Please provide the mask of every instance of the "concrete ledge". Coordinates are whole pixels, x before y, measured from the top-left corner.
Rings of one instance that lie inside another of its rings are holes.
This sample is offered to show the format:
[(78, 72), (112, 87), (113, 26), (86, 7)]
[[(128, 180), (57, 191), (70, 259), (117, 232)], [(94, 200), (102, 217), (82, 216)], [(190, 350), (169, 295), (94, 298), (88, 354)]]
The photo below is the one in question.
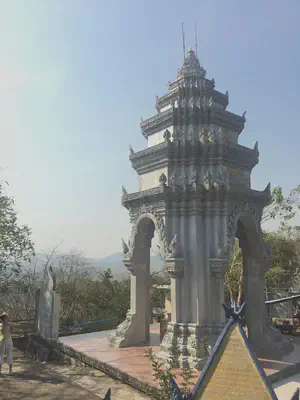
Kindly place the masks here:
[(61, 361), (61, 356), (59, 350), (51, 343), (37, 335), (32, 334), (30, 335), (21, 337), (13, 338), (14, 347), (30, 356), (32, 358), (39, 361), (44, 362), (48, 362), (54, 360)]
[(62, 357), (65, 361), (74, 362), (73, 360), (75, 359), (81, 363), (100, 370), (108, 375), (125, 383), (145, 394), (149, 396), (150, 395), (155, 392), (158, 396), (159, 392), (158, 389), (134, 377), (133, 377), (117, 368), (110, 365), (108, 363), (96, 360), (72, 348), (61, 343), (56, 344), (63, 355)]
[(268, 376), (268, 378), (271, 383), (275, 383), (289, 377), (294, 375), (300, 372), (300, 362), (289, 366), (273, 374)]

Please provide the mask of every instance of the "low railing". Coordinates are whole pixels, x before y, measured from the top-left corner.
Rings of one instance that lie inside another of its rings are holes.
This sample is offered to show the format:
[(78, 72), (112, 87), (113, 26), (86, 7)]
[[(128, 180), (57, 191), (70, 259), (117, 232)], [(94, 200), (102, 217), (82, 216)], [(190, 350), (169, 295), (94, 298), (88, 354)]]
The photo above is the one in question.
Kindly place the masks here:
[(35, 333), (35, 319), (21, 319), (17, 320), (13, 320), (11, 321), (13, 330), (12, 329), (12, 333), (14, 337), (19, 336), (25, 336), (29, 334)]
[(94, 321), (90, 322), (86, 322), (78, 324), (70, 325), (63, 325), (62, 323), (61, 330), (59, 333), (60, 336), (78, 333), (89, 333), (86, 331), (91, 331), (88, 329), (80, 329), (83, 328), (90, 327), (90, 326), (98, 324), (106, 323), (108, 321), (113, 321), (118, 319), (118, 317), (110, 317), (112, 318), (108, 318)]

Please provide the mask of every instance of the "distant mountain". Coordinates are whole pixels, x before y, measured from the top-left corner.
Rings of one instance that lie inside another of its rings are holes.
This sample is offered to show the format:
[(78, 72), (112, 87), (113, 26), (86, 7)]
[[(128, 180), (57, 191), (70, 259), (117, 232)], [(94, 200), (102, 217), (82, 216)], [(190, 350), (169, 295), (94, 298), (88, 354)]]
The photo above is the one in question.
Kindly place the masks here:
[[(123, 259), (123, 253), (117, 252), (103, 258), (87, 258), (87, 262), (91, 268), (90, 274), (97, 276), (101, 272), (109, 268), (111, 269), (113, 276), (117, 279), (122, 279), (126, 278), (130, 276), (130, 272), (127, 270), (122, 261)], [(39, 272), (42, 273), (46, 262), (46, 257), (42, 254), (38, 253), (32, 260), (32, 265), (34, 265)], [(157, 271), (161, 270), (163, 266), (163, 262), (160, 256), (153, 255), (150, 259), (151, 271)], [(54, 256), (50, 263), (54, 267), (56, 267), (57, 260)]]
[[(129, 271), (126, 269), (122, 261), (123, 259), (123, 253), (113, 253), (113, 254), (103, 258), (88, 258), (88, 261), (91, 266), (92, 267), (100, 272), (106, 269), (110, 268), (114, 277), (119, 278), (125, 278), (130, 275)], [(163, 266), (163, 262), (160, 256), (151, 256), (150, 261), (151, 271), (157, 271), (161, 270)]]
[(95, 259), (89, 258), (89, 260), (95, 260), (97, 262), (114, 262), (118, 262), (122, 261), (123, 255), (122, 253), (118, 252), (117, 252), (103, 258), (98, 259), (98, 258)]
[[(89, 262), (91, 266), (96, 267), (102, 270), (110, 268), (113, 274), (117, 275), (121, 274), (129, 275), (129, 273), (126, 269), (123, 263), (123, 253), (114, 253), (109, 256), (101, 258), (88, 258), (88, 262)], [(151, 256), (150, 259), (151, 270), (157, 271), (162, 269), (163, 263), (162, 259), (158, 256)]]

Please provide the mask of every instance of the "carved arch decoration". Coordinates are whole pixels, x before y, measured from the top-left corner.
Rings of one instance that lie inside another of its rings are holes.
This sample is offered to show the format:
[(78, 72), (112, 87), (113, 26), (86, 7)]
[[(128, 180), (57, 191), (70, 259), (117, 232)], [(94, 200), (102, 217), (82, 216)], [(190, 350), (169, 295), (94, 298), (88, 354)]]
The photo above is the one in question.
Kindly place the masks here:
[(134, 254), (135, 247), (136, 243), (136, 238), (138, 234), (138, 227), (140, 222), (144, 219), (150, 219), (154, 223), (155, 229), (158, 235), (159, 243), (162, 253), (163, 260), (167, 257), (168, 253), (168, 242), (166, 230), (164, 221), (160, 214), (154, 209), (146, 210), (142, 209), (140, 215), (136, 219), (133, 224), (131, 233), (131, 237), (128, 243), (128, 245), (123, 242), (123, 251), (125, 260), (131, 261)]
[(259, 244), (259, 249), (256, 249), (260, 252), (260, 256), (268, 265), (271, 261), (271, 246), (265, 242), (262, 231), (261, 226), (261, 222), (262, 210), (257, 210), (257, 208), (245, 201), (234, 206), (229, 217), (228, 224), (227, 223), (226, 242), (221, 247), (219, 244), (219, 256), (230, 258), (232, 254), (234, 248), (235, 242), (235, 238), (238, 227), (238, 222), (244, 218), (250, 221), (253, 231), (252, 235), (255, 235), (256, 239)]

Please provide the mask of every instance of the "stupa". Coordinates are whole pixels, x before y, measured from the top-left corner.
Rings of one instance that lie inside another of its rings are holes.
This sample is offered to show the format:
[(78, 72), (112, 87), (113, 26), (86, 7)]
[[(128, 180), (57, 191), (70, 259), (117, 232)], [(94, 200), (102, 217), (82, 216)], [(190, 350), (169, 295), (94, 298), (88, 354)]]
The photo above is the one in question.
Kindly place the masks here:
[(278, 356), (292, 352), (292, 345), (267, 323), (264, 295), (264, 276), (271, 261), (271, 250), (264, 241), (261, 226), (262, 211), (271, 199), (270, 184), (262, 191), (251, 189), (251, 172), (259, 160), (258, 142), (250, 149), (239, 144), (239, 137), (244, 128), (246, 112), (241, 116), (228, 111), (229, 98), (228, 91), (224, 94), (215, 89), (215, 80), (206, 78), (206, 72), (191, 48), (178, 72), (175, 81), (169, 82), (167, 95), (156, 98), (156, 115), (140, 122), (141, 132), (149, 144), (146, 149), (136, 152), (130, 146), (130, 161), (138, 175), (139, 191), (135, 193), (127, 193), (126, 188), (122, 188), (122, 205), (128, 209), (132, 228), (131, 238), (127, 243), (123, 241), (124, 263), (131, 273), (131, 303), (126, 319), (110, 336), (111, 345), (121, 347), (134, 346), (148, 343), (149, 337), (150, 311), (150, 251), (152, 239), (156, 230), (162, 255), (171, 280), (171, 319), (161, 346), (161, 354), (167, 353), (174, 344), (179, 348), (181, 365), (203, 366), (205, 358), (201, 351), (201, 339), (205, 336), (212, 347), (225, 325), (225, 314), (221, 306), (224, 301), (224, 278), (237, 236), (243, 253), (244, 275), (244, 299), (247, 304), (245, 314), (249, 342), (258, 356)]

